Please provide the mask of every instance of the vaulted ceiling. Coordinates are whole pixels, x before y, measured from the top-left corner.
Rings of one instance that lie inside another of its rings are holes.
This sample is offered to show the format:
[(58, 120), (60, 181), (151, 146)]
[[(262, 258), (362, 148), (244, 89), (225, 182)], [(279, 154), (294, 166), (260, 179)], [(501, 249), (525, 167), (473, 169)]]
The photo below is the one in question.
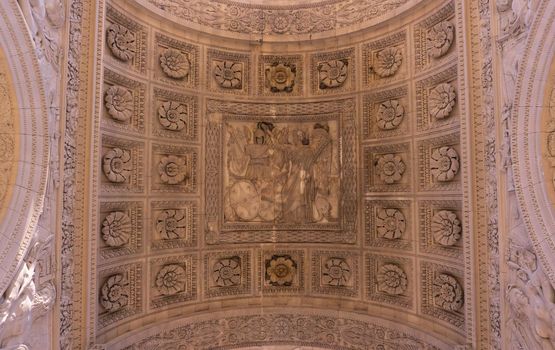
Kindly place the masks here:
[(104, 24), (104, 48), (98, 141), (97, 226), (92, 238), (96, 268), (95, 331), (98, 342), (118, 347), (153, 348), (164, 345), (192, 349), (281, 344), (353, 349), (365, 344), (402, 348), (444, 348), (466, 337), (466, 273), (464, 259), (468, 223), (464, 222), (463, 189), (466, 163), (460, 132), (464, 95), (460, 85), (461, 72), (459, 15), (451, 1), (314, 1), (299, 5), (284, 1), (268, 6), (259, 1), (222, 1), (140, 0), (108, 3)]

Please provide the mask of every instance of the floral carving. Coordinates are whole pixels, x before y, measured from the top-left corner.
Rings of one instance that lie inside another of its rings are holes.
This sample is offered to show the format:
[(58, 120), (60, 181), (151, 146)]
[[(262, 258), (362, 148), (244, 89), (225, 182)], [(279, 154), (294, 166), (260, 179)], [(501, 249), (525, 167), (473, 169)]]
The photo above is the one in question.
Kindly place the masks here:
[(221, 87), (229, 89), (242, 89), (242, 75), (243, 69), (241, 63), (232, 61), (221, 61), (216, 63), (213, 71), (214, 77), (216, 81)]
[(180, 51), (175, 49), (166, 49), (160, 56), (160, 65), (164, 73), (169, 77), (176, 79), (183, 79), (187, 77), (190, 73), (191, 65), (189, 60), (187, 56)]
[(406, 223), (404, 214), (400, 210), (392, 208), (387, 209), (385, 208), (379, 208), (377, 212), (376, 223), (377, 233), (378, 237), (387, 239), (392, 240), (401, 238), (406, 228)]
[(221, 259), (216, 262), (213, 267), (212, 276), (214, 283), (221, 287), (225, 287), (236, 286), (241, 283), (241, 267), (240, 263), (241, 261), (239, 257), (235, 256), (235, 257)]
[(430, 93), (428, 98), (429, 110), (430, 116), (431, 116), (437, 119), (444, 119), (448, 117), (452, 111), (455, 105), (456, 99), (456, 92), (454, 87), (449, 83), (442, 83), (435, 87)]
[(114, 148), (109, 151), (103, 156), (103, 171), (108, 180), (115, 183), (121, 183), (126, 182), (132, 170), (131, 157), (130, 152), (126, 150), (119, 148)]
[(428, 34), (428, 49), (431, 56), (435, 58), (439, 58), (447, 53), (453, 42), (455, 33), (453, 24), (449, 21), (444, 21), (439, 23), (432, 27)]
[(394, 264), (386, 264), (379, 267), (377, 275), (378, 291), (391, 295), (400, 295), (404, 293), (407, 289), (408, 282), (406, 273), (398, 266)]
[(430, 165), (432, 174), (438, 181), (443, 182), (447, 182), (453, 180), (455, 176), (458, 172), (460, 167), (459, 156), (457, 152), (454, 148), (448, 146), (444, 146), (432, 151)]
[(125, 27), (118, 24), (111, 24), (107, 30), (107, 44), (110, 49), (113, 55), (123, 61), (128, 61), (134, 57), (135, 53), (135, 34)]
[(378, 52), (377, 57), (377, 62), (373, 68), (374, 72), (380, 77), (384, 78), (392, 76), (397, 72), (401, 65), (403, 59), (401, 49), (394, 47), (388, 47)]
[(272, 65), (266, 69), (266, 76), (267, 82), (272, 92), (289, 92), (293, 91), (293, 87), (295, 82), (296, 72), (296, 66), (292, 64), (277, 63)]
[(389, 100), (380, 104), (378, 109), (377, 120), (377, 124), (380, 129), (385, 130), (391, 130), (397, 128), (401, 123), (404, 117), (405, 110), (398, 100)]
[(457, 216), (454, 212), (447, 210), (442, 210), (435, 213), (432, 219), (431, 226), (432, 233), (435, 241), (436, 242), (444, 246), (451, 246), (455, 244), (461, 237), (461, 224)]
[(108, 246), (115, 247), (119, 247), (127, 243), (128, 243), (131, 233), (131, 220), (127, 214), (118, 210), (107, 215), (102, 224), (102, 238)]
[(115, 120), (123, 122), (127, 121), (131, 118), (133, 111), (133, 97), (131, 92), (127, 89), (121, 86), (112, 86), (107, 89), (105, 96), (105, 106), (108, 110), (108, 114)]
[(329, 258), (323, 266), (322, 271), (322, 283), (326, 285), (333, 286), (346, 286), (349, 281), (351, 277), (351, 270), (348, 264), (345, 259), (341, 258)]
[(128, 305), (129, 299), (129, 284), (123, 274), (114, 274), (108, 278), (101, 288), (101, 294), (100, 303), (107, 311), (112, 312), (119, 310), (124, 307)]
[(187, 177), (186, 161), (184, 158), (173, 155), (169, 155), (161, 158), (158, 168), (161, 181), (166, 184), (173, 185), (178, 184), (184, 181)]
[(433, 295), (435, 304), (445, 310), (450, 311), (456, 311), (460, 310), (464, 303), (463, 296), (463, 292), (462, 288), (455, 278), (449, 275), (445, 274), (439, 274), (435, 279), (433, 283)]
[(387, 184), (392, 184), (400, 181), (406, 169), (406, 166), (402, 159), (399, 155), (395, 154), (386, 154), (378, 158), (376, 166), (377, 171), (381, 180)]
[(173, 209), (165, 210), (158, 215), (156, 219), (156, 229), (158, 233), (162, 239), (181, 239), (185, 238), (186, 234), (186, 214), (184, 210)]
[(290, 255), (278, 256), (274, 255), (270, 260), (266, 262), (266, 279), (270, 285), (275, 286), (290, 286), (293, 284), (293, 280), (297, 272), (297, 264), (292, 259)]
[(348, 60), (333, 60), (325, 62), (319, 64), (318, 67), (320, 86), (321, 89), (332, 88), (336, 88), (342, 86), (346, 80), (348, 75)]
[(173, 131), (181, 131), (187, 127), (187, 120), (189, 112), (188, 106), (182, 103), (171, 101), (166, 102), (162, 103), (158, 110), (158, 118), (160, 123), (165, 129)]
[(155, 285), (159, 292), (163, 295), (172, 295), (176, 294), (185, 290), (186, 277), (186, 273), (184, 268), (177, 264), (170, 264), (161, 268), (156, 275), (155, 281)]

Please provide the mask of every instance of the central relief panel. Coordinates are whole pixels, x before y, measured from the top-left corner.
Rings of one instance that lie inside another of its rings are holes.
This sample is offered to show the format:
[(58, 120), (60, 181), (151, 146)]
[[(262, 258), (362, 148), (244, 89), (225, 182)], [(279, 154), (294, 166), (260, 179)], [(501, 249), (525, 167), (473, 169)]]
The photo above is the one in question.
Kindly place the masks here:
[[(267, 104), (252, 105), (237, 103), (212, 103), (212, 108), (218, 110), (211, 113), (206, 133), (206, 211), (208, 215), (207, 243), (290, 242), (324, 242), (353, 243), (356, 236), (356, 175), (355, 134), (352, 111), (330, 110), (326, 113), (313, 113), (321, 110), (314, 104), (275, 105)], [(329, 106), (337, 106), (350, 100), (344, 100)], [(240, 113), (244, 108), (247, 113)]]

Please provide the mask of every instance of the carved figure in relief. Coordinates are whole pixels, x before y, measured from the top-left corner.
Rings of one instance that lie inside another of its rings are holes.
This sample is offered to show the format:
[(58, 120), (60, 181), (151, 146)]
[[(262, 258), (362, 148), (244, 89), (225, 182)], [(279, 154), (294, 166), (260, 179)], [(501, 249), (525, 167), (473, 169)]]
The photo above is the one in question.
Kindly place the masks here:
[(290, 132), (289, 126), (280, 127), (268, 122), (257, 122), (253, 132), (248, 126), (236, 127), (228, 124), (227, 161), (227, 181), (225, 199), (225, 221), (285, 222), (304, 223), (328, 222), (336, 220), (337, 207), (333, 205), (337, 200), (337, 168), (335, 164), (337, 157), (332, 149), (333, 142), (329, 126), (324, 123), (302, 123)]
[(506, 294), (509, 305), (509, 317), (508, 326), (511, 331), (511, 345), (530, 348), (547, 349), (551, 350), (555, 349), (555, 290), (538, 264), (536, 256), (532, 251), (510, 242), (507, 265), (513, 270), (513, 283), (508, 285)]

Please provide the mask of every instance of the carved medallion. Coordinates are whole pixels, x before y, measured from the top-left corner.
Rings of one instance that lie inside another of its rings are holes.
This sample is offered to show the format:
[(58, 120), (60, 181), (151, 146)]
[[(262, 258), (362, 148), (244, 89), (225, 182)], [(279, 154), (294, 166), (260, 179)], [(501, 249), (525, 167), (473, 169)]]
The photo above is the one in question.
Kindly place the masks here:
[(448, 146), (444, 146), (433, 150), (431, 155), (430, 166), (431, 172), (437, 181), (441, 182), (445, 182), (452, 181), (458, 173), (460, 167), (459, 156), (457, 152), (454, 148)]
[(102, 238), (108, 246), (115, 247), (119, 247), (128, 243), (131, 233), (131, 220), (127, 214), (118, 210), (107, 215), (102, 224)]
[(404, 107), (400, 104), (399, 100), (389, 100), (380, 104), (378, 109), (377, 118), (377, 125), (380, 129), (385, 130), (392, 130), (397, 128), (401, 123), (404, 117), (405, 112)]
[(115, 274), (110, 276), (102, 286), (101, 289), (100, 304), (109, 312), (114, 312), (119, 310), (123, 308), (128, 305), (129, 301), (129, 284), (127, 280), (123, 274)]
[(339, 87), (343, 85), (347, 79), (348, 75), (348, 60), (333, 60), (331, 61), (323, 62), (318, 65), (318, 73), (320, 84), (321, 89), (335, 88)]
[(398, 266), (394, 264), (386, 264), (381, 266), (378, 270), (377, 277), (377, 287), (379, 291), (391, 295), (399, 295), (404, 293), (407, 289), (408, 282), (406, 273)]
[(464, 301), (462, 288), (455, 278), (446, 274), (439, 274), (435, 279), (433, 283), (433, 295), (436, 306), (448, 311), (458, 311), (462, 308)]
[(119, 148), (114, 148), (109, 151), (103, 156), (103, 171), (108, 180), (114, 183), (122, 183), (128, 181), (132, 170), (131, 157), (130, 152), (126, 150)]
[(163, 295), (172, 295), (176, 294), (185, 290), (186, 278), (186, 272), (184, 268), (180, 265), (176, 264), (170, 264), (161, 268), (156, 275), (155, 280), (155, 285), (159, 292)]
[(185, 54), (178, 50), (174, 49), (165, 49), (160, 55), (160, 65), (164, 73), (169, 77), (175, 79), (182, 79), (187, 78), (189, 74), (191, 69), (191, 64), (188, 58)]
[(115, 120), (119, 121), (124, 122), (128, 121), (131, 117), (133, 113), (133, 96), (131, 92), (125, 87), (116, 85), (108, 88), (105, 95), (105, 106), (108, 111), (108, 114)]
[(439, 58), (447, 53), (453, 42), (455, 33), (455, 29), (453, 24), (449, 21), (446, 20), (439, 23), (432, 27), (428, 34), (428, 50), (431, 56), (435, 58)]
[(113, 23), (108, 27), (106, 36), (107, 44), (111, 51), (114, 56), (123, 61), (128, 61), (132, 59), (135, 55), (135, 34), (125, 27), (121, 25)]
[(457, 216), (454, 212), (447, 210), (442, 210), (435, 213), (432, 219), (431, 228), (434, 241), (441, 245), (446, 246), (451, 246), (455, 244), (460, 240), (462, 231), (461, 224)]
[(449, 83), (442, 83), (437, 86), (431, 90), (428, 99), (428, 104), (429, 112), (430, 116), (436, 119), (444, 119), (448, 117), (451, 113), (455, 105), (456, 101), (456, 92), (454, 87)]
[(393, 76), (399, 69), (401, 65), (403, 59), (402, 52), (399, 48), (393, 47), (389, 47), (382, 50), (377, 54), (376, 63), (373, 68), (374, 72), (381, 78), (385, 78)]

